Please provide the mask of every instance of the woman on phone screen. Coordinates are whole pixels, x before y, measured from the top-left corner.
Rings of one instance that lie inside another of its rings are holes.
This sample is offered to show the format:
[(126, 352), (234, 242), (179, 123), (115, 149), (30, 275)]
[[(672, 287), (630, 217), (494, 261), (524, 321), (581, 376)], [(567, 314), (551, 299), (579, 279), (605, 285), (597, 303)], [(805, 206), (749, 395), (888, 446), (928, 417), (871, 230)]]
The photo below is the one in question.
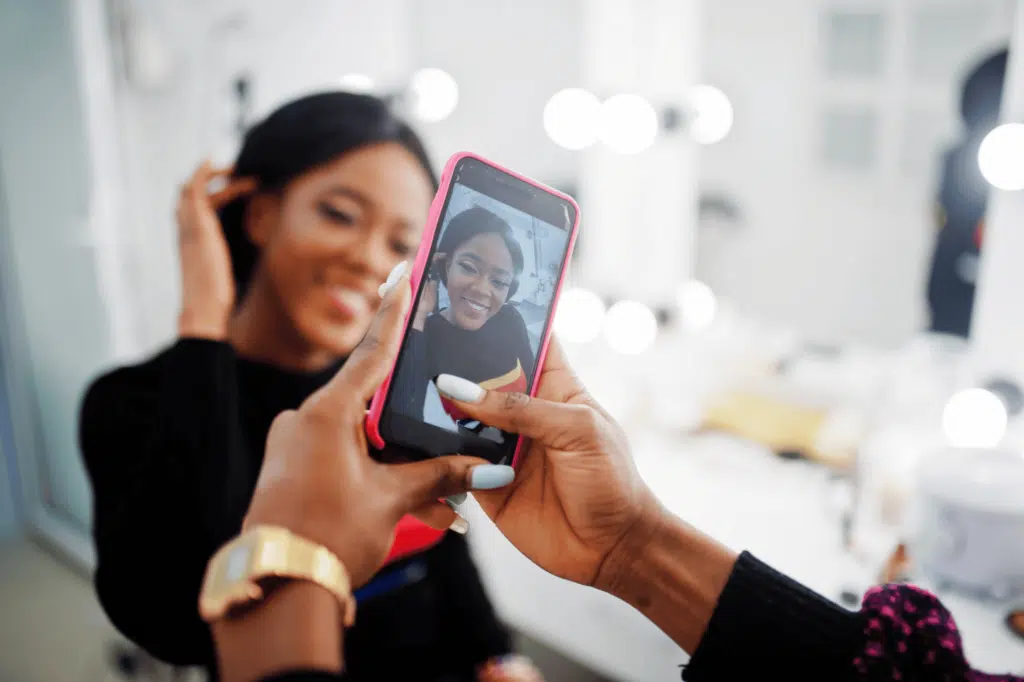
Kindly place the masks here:
[[(479, 206), (474, 206), (452, 217), (442, 233), (429, 275), (430, 280), (423, 288), (395, 380), (394, 394), (398, 410), (411, 416), (422, 417), (430, 423), (454, 429), (456, 424), (466, 424), (466, 416), (445, 398), (436, 397), (445, 414), (431, 414), (431, 403), (437, 394), (432, 380), (441, 374), (452, 374), (466, 378), (490, 390), (525, 392), (535, 363), (534, 351), (522, 316), (509, 301), (516, 292), (524, 267), (523, 251), (510, 225), (496, 214)], [(439, 283), (444, 284), (449, 300), (448, 306), (436, 313)]]
[[(94, 582), (102, 605), (119, 630), (158, 658), (180, 665), (212, 665), (214, 655), (208, 631), (197, 614), (197, 598), (205, 567), (216, 548), (239, 531), (261, 467), (268, 428), (279, 412), (295, 408), (334, 375), (365, 332), (380, 302), (377, 290), (392, 268), (415, 252), (437, 182), (419, 138), (376, 97), (334, 92), (307, 96), (283, 106), (248, 132), (233, 170), (216, 170), (204, 163), (182, 189), (178, 209), (182, 298), (176, 342), (147, 361), (108, 372), (89, 387), (81, 412), (80, 443), (93, 487), (98, 565)], [(347, 679), (498, 680), (536, 677), (494, 677), (502, 666), (484, 665), (510, 653), (510, 637), (493, 612), (462, 536), (449, 533), (429, 550), (388, 567), (364, 590), (358, 625), (346, 636), (356, 654), (347, 661)], [(209, 183), (223, 178), (224, 188), (211, 195)]]

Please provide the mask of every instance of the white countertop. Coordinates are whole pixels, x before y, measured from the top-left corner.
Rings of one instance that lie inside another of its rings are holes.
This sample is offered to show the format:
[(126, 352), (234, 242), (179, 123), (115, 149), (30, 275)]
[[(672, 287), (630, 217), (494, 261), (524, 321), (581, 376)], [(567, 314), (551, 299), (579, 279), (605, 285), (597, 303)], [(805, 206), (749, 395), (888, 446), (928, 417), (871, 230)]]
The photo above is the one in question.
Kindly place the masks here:
[[(725, 437), (711, 436), (687, 440), (644, 434), (632, 438), (637, 465), (650, 486), (670, 510), (736, 550), (747, 549), (771, 565), (834, 600), (844, 587), (866, 584), (868, 570), (840, 548), (840, 521), (827, 502), (826, 471), (811, 464), (779, 460), (752, 446)], [(544, 641), (571, 658), (617, 680), (641, 682), (678, 679), (678, 668), (688, 657), (662, 633), (624, 603), (596, 591), (556, 579), (539, 570), (512, 547), (474, 504), (464, 510), (472, 525), (470, 537), (478, 563), (499, 612), (514, 627)], [(971, 665), (990, 672), (1024, 672), (1024, 642), (1013, 637), (1003, 626), (1006, 606), (984, 604), (945, 591), (939, 595), (958, 621)]]

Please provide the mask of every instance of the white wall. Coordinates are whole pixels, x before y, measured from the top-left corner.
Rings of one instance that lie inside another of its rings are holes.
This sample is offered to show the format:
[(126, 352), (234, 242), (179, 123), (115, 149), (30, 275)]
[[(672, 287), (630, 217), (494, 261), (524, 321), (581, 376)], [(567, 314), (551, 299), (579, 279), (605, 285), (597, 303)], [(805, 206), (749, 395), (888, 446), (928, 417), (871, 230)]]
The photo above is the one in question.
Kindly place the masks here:
[[(972, 346), (982, 370), (1012, 377), (1019, 382), (1024, 382), (1024, 307), (1020, 293), (1024, 288), (1024, 270), (1021, 266), (1021, 255), (1024, 251), (1024, 192), (1008, 192), (993, 190), (986, 222), (985, 244), (972, 326)], [(1024, 2), (1017, 2), (1017, 13), (1001, 119), (1007, 122), (1024, 122)]]
[[(935, 173), (919, 163), (905, 164), (903, 153), (906, 136), (925, 126), (924, 135), (937, 131), (935, 161), (942, 136), (958, 129), (958, 73), (952, 67), (943, 76), (922, 85), (910, 76), (912, 21), (916, 10), (938, 5), (908, 0), (853, 2), (814, 0), (715, 0), (704, 3), (704, 80), (723, 88), (733, 100), (737, 118), (731, 136), (718, 145), (705, 149), (701, 158), (701, 188), (734, 194), (745, 219), (741, 233), (728, 246), (728, 273), (722, 275), (722, 285), (741, 309), (774, 323), (789, 325), (823, 340), (860, 340), (886, 344), (899, 343), (925, 323), (925, 280), (934, 229), (932, 214)], [(888, 17), (884, 42), (884, 73), (878, 81), (839, 82), (826, 76), (822, 67), (821, 12), (830, 6), (884, 11)], [(881, 163), (867, 174), (839, 173), (822, 168), (818, 161), (820, 112), (833, 102), (868, 102), (881, 110)], [(1004, 0), (962, 0), (942, 5), (974, 8), (984, 15), (972, 54), (950, 51), (949, 60), (962, 68), (1008, 37), (1008, 3)], [(921, 113), (923, 124), (908, 117), (910, 113)]]
[(83, 88), (71, 4), (66, 0), (41, 0), (33, 3), (0, 3), (0, 91), (5, 92), (0, 112), (0, 178), (7, 207), (5, 233), (0, 236), (0, 294), (4, 295), (3, 345), (14, 353), (7, 365), (11, 404), (20, 457), (34, 463), (28, 498), (50, 507), (80, 529), (88, 528), (90, 513), (89, 490), (77, 450), (77, 413), (83, 386), (99, 367), (109, 362), (114, 352), (113, 311), (105, 297), (104, 254), (110, 252), (95, 239), (92, 218), (96, 198), (93, 160), (89, 152), (88, 120), (80, 93)]
[(579, 156), (555, 146), (547, 137), (542, 126), (542, 110), (549, 97), (562, 88), (580, 85), (582, 51), (580, 30), (581, 0), (435, 0), (412, 2), (412, 58), (415, 66), (435, 66), (449, 71), (460, 84), (460, 104), (452, 116), (441, 123), (421, 126), (435, 157), (441, 161), (457, 151), (471, 150), (552, 185), (577, 178)]

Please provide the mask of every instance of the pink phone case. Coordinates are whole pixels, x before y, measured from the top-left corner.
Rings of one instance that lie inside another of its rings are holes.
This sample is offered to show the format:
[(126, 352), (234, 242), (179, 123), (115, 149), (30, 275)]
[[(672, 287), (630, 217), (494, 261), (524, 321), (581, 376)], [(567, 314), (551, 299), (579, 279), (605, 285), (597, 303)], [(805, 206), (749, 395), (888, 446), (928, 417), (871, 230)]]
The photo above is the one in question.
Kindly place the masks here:
[[(559, 276), (550, 313), (552, 319), (555, 314), (576, 240), (580, 216), (579, 207), (571, 197), (472, 153), (462, 152), (454, 155), (447, 161), (442, 174), (440, 186), (431, 205), (426, 228), (414, 261), (410, 279), (412, 290), (417, 292), (427, 268), (429, 254), (438, 228), (445, 199), (449, 192), (455, 166), (461, 159), (472, 158), (533, 186), (569, 202), (575, 210), (575, 219), (570, 232), (565, 264)], [(394, 371), (394, 367), (374, 395), (365, 420), (365, 428), (369, 441), (380, 450), (386, 445), (380, 431), (380, 421)], [(541, 342), (535, 370), (538, 377), (543, 366), (550, 342), (552, 325), (548, 324), (545, 335)], [(521, 437), (517, 443), (512, 465), (517, 467), (523, 441)], [(403, 339), (412, 315), (411, 308), (403, 326)], [(540, 382), (535, 380), (530, 391), (531, 396), (535, 395)]]

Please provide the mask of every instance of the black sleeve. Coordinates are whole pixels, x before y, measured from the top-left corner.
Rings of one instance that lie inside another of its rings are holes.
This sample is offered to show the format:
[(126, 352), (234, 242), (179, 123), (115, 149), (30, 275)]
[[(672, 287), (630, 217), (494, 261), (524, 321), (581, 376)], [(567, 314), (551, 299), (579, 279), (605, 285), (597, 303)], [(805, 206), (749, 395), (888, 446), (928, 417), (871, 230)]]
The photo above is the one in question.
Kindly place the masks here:
[(443, 615), (445, 646), (451, 659), (464, 661), (469, 672), (491, 658), (513, 653), (512, 638), (508, 629), (500, 622), (488, 597), (464, 537), (449, 531), (443, 540), (426, 555), (430, 564), (429, 570), (440, 591)]
[(423, 417), (427, 385), (434, 377), (430, 375), (426, 348), (427, 344), (426, 332), (410, 329), (406, 340), (400, 365), (394, 377), (391, 392), (391, 408), (405, 415)]
[(749, 680), (774, 677), (794, 681), (844, 680), (853, 677), (853, 659), (864, 640), (862, 616), (844, 609), (759, 561), (745, 551), (739, 558), (715, 609), (706, 631), (683, 674), (686, 682), (702, 682), (706, 680)]
[(80, 446), (93, 487), (94, 535), (98, 558), (95, 582), (99, 600), (114, 625), (127, 637), (160, 659), (179, 665), (208, 664), (214, 660), (209, 631), (198, 615), (197, 599), (206, 565), (215, 550), (238, 531), (252, 490), (243, 483), (253, 476), (243, 452), (238, 421), (235, 353), (225, 344), (201, 340), (182, 340), (152, 362), (113, 371), (91, 384), (82, 403), (79, 430)]

